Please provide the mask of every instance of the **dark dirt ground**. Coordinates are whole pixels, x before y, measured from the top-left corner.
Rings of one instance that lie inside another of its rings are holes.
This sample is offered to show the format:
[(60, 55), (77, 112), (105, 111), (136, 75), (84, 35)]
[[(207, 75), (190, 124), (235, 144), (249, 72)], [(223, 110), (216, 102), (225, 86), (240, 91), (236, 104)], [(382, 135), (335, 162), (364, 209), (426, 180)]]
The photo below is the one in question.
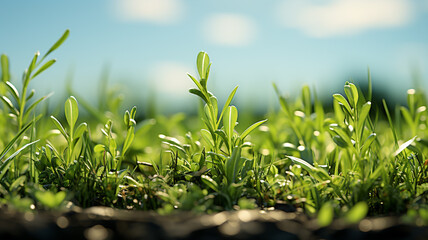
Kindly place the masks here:
[(407, 239), (428, 240), (428, 227), (424, 227), (402, 223), (398, 217), (386, 217), (366, 218), (358, 224), (349, 225), (340, 220), (336, 220), (328, 227), (320, 228), (315, 219), (309, 219), (304, 215), (295, 212), (248, 210), (233, 211), (207, 215), (198, 215), (187, 212), (164, 216), (152, 212), (117, 210), (105, 207), (94, 207), (83, 210), (76, 210), (65, 212), (18, 213), (7, 209), (0, 209), (0, 239), (4, 240), (15, 239), (74, 239), (102, 240), (115, 239), (178, 239), (261, 239), (265, 240), (272, 239), (344, 239), (348, 240), (371, 239), (380, 240)]

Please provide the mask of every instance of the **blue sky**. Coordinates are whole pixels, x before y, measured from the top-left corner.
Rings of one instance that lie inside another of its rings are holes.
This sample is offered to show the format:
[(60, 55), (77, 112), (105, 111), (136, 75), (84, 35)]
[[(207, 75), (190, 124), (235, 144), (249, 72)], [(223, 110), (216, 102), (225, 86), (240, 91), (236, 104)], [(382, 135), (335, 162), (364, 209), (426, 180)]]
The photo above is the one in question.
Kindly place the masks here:
[(428, 0), (310, 0), (234, 1), (148, 0), (124, 0), (60, 1), (50, 0), (28, 1), (0, 1), (0, 52), (10, 56), (11, 70), (17, 81), (36, 50), (43, 52), (67, 29), (71, 31), (69, 39), (53, 56), (58, 60), (54, 67), (36, 79), (39, 92), (54, 91), (58, 97), (63, 94), (66, 75), (73, 72), (73, 86), (89, 99), (93, 99), (102, 70), (108, 67), (111, 85), (120, 84), (127, 96), (142, 102), (154, 92), (160, 105), (178, 110), (196, 101), (186, 90), (192, 86), (185, 73), (195, 74), (195, 57), (200, 50), (207, 51), (213, 63), (210, 84), (214, 93), (224, 99), (234, 86), (239, 85), (237, 96), (242, 105), (249, 104), (261, 107), (267, 107), (276, 101), (271, 83), (275, 82), (285, 94), (293, 95), (305, 84), (315, 87), (318, 93), (325, 96), (341, 89), (346, 80), (366, 81), (367, 68), (370, 67), (375, 88), (384, 89), (392, 96), (404, 98), (407, 89), (413, 87), (412, 79), (415, 74), (421, 76), (424, 89), (428, 89)]

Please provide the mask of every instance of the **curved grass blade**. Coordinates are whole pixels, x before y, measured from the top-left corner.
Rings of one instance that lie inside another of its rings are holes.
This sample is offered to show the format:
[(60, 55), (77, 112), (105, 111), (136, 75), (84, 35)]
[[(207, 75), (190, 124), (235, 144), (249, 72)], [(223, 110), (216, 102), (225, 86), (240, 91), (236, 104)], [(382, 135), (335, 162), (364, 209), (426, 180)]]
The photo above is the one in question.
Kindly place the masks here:
[(333, 94), (333, 98), (337, 100), (339, 103), (341, 105), (345, 107), (349, 114), (351, 113), (351, 108), (347, 100), (340, 94)]
[(60, 122), (53, 116), (51, 116), (51, 120), (52, 119), (54, 123), (57, 128), (65, 138), (68, 142), (68, 137), (69, 139), (68, 135)]
[(7, 80), (6, 85), (9, 90), (9, 91), (12, 95), (18, 104), (19, 106), (20, 102), (19, 93), (15, 86), (10, 82), (8, 81)]
[(47, 69), (56, 62), (56, 59), (52, 59), (50, 60), (43, 65), (43, 66), (38, 69), (38, 71), (30, 78), (34, 78), (41, 73)]
[[(9, 167), (12, 162), (13, 158), (17, 156), (17, 155), (28, 147), (38, 142), (40, 140), (36, 140), (25, 145), (19, 149), (10, 156), (4, 161), (0, 167), (0, 180), (1, 180), (7, 171)], [(1, 155), (0, 160), (4, 157), (4, 156), (10, 149), (9, 147), (9, 150), (5, 153)], [(15, 138), (7, 145), (13, 145)], [(26, 126), (30, 126), (32, 124), (30, 124)], [(25, 129), (24, 127), (23, 129)]]
[(236, 86), (230, 94), (226, 102), (225, 103), (219, 118), (218, 121), (217, 126), (217, 128), (227, 108), (230, 104), (238, 88), (238, 86)]
[(210, 60), (208, 54), (205, 52), (200, 52), (197, 57), (197, 68), (201, 79), (205, 79), (205, 84), (203, 84), (206, 88), (206, 83), (208, 67), (210, 64)]
[(6, 154), (10, 151), (13, 146), (24, 133), (33, 123), (34, 122), (30, 122), (20, 130), (14, 138), (10, 141), (2, 152), (1, 151), (0, 157), (0, 161), (2, 161)]
[(412, 144), (415, 140), (417, 136), (416, 136), (411, 139), (407, 141), (401, 145), (399, 147), (394, 153), (394, 155), (393, 153), (394, 157), (398, 156), (401, 152)]
[(267, 119), (263, 120), (262, 120), (253, 124), (249, 127), (240, 135), (240, 139), (243, 141), (248, 134), (250, 133), (256, 128), (262, 124), (268, 121), (267, 120)]
[(54, 51), (60, 46), (62, 45), (64, 41), (68, 38), (70, 32), (68, 28), (59, 39), (57, 41), (57, 43), (56, 41), (43, 57), (42, 60), (48, 56), (48, 55)]
[(72, 96), (68, 98), (65, 104), (65, 113), (66, 119), (69, 125), (70, 129), (70, 135), (73, 132), (75, 124), (78, 118), (78, 109), (77, 100)]
[(228, 107), (223, 120), (223, 124), (225, 132), (228, 138), (229, 145), (231, 145), (233, 133), (234, 133), (234, 129), (238, 118), (238, 112), (235, 106), (230, 106)]
[(217, 182), (216, 182), (210, 177), (206, 175), (202, 175), (201, 178), (202, 182), (208, 186), (209, 187), (216, 192), (220, 191), (218, 190), (218, 186)]
[(24, 120), (25, 121), (28, 117), (32, 110), (41, 102), (53, 95), (53, 93), (48, 94), (50, 95), (44, 96), (40, 98), (28, 107), (28, 108), (25, 113), (23, 118)]

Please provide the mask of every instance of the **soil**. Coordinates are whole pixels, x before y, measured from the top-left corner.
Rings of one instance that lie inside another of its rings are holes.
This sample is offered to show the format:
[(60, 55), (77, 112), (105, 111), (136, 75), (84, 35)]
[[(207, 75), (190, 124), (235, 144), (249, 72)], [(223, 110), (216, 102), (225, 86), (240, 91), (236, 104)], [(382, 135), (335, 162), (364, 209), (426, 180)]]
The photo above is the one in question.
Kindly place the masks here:
[(364, 239), (387, 240), (400, 239), (411, 239), (424, 240), (428, 239), (428, 227), (404, 224), (398, 217), (384, 217), (366, 218), (358, 224), (349, 225), (340, 220), (336, 220), (328, 227), (321, 228), (317, 224), (316, 220), (307, 218), (304, 214), (296, 212), (287, 212), (279, 210), (266, 211), (254, 210), (244, 210), (218, 213), (207, 215), (199, 215), (188, 212), (184, 212), (165, 216), (150, 212), (120, 210), (104, 207), (93, 207), (84, 210), (76, 209), (72, 211), (58, 212), (19, 213), (8, 209), (0, 209), (0, 239), (6, 240), (11, 239), (74, 239), (102, 240), (115, 239), (207, 239), (279, 239), (283, 240), (292, 239), (342, 239), (351, 240)]

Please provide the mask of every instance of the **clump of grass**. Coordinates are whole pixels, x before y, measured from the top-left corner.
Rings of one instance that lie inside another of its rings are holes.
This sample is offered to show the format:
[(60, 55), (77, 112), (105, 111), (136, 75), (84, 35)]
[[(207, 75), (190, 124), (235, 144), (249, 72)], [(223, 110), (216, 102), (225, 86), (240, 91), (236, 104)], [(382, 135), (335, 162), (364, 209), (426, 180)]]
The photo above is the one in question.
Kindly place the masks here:
[[(290, 99), (283, 96), (274, 84), (281, 108), (269, 113), (266, 118), (249, 126), (242, 132), (237, 132), (238, 110), (232, 103), (238, 88), (232, 90), (223, 107), (218, 106), (218, 99), (207, 87), (212, 64), (207, 53), (199, 52), (196, 61), (198, 76), (188, 76), (196, 86), (188, 91), (197, 97), (203, 106), (193, 127), (188, 127), (186, 115), (179, 113), (171, 117), (158, 115), (151, 119), (138, 119), (136, 107), (120, 114), (119, 107), (121, 97), (104, 91), (99, 98), (106, 102), (97, 107), (85, 101), (76, 91), (65, 102), (64, 115), (50, 116), (36, 113), (36, 108), (47, 96), (31, 102), (35, 91), (28, 92), (28, 83), (52, 65), (55, 60), (43, 61), (65, 41), (70, 32), (66, 31), (41, 59), (36, 53), (22, 78), (23, 86), (19, 92), (12, 82), (7, 55), (1, 55), (2, 79), (0, 89), (3, 105), (0, 111), (0, 124), (10, 127), (0, 129), (0, 146), (3, 150), (0, 156), (0, 193), (2, 203), (20, 210), (49, 209), (61, 208), (70, 202), (83, 207), (101, 205), (130, 209), (155, 210), (163, 214), (179, 210), (205, 213), (236, 209), (269, 208), (285, 203), (301, 209), (310, 216), (318, 216), (318, 222), (322, 227), (330, 224), (334, 216), (341, 217), (349, 222), (356, 222), (367, 215), (408, 213), (407, 221), (427, 215), (428, 122), (427, 97), (419, 90), (409, 90), (407, 106), (399, 106), (393, 115), (384, 101), (384, 111), (377, 111), (372, 108), (371, 80), (369, 75), (369, 89), (366, 94), (354, 83), (346, 81), (343, 94), (332, 95), (333, 109), (328, 111), (309, 87), (304, 86), (298, 99)], [(78, 110), (83, 107), (92, 117), (87, 121), (82, 121)]]

